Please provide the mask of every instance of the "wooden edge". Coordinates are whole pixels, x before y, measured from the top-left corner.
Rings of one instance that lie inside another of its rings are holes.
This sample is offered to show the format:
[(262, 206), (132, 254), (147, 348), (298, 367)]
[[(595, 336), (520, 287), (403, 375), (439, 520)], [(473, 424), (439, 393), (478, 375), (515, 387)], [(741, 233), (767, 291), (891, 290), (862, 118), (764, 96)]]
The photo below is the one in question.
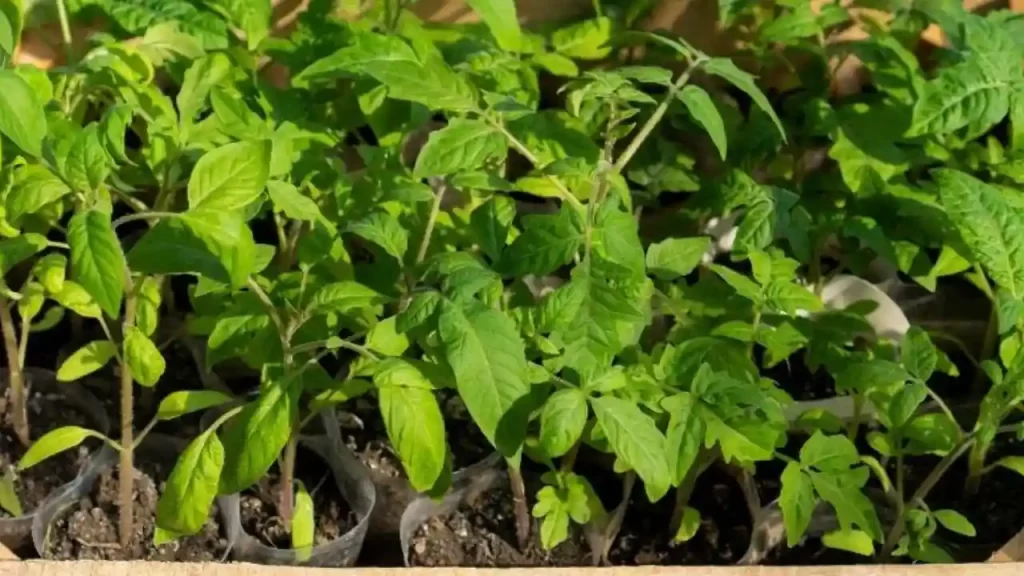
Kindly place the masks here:
[[(1024, 561), (1024, 529), (1023, 529), (1001, 548), (991, 556), (988, 562), (993, 563), (1018, 563)], [(1022, 568), (1020, 573), (1024, 574), (1024, 568)]]
[(1020, 564), (897, 565), (770, 567), (707, 567), (703, 566), (669, 567), (645, 566), (636, 567), (574, 568), (354, 568), (343, 569), (269, 566), (246, 564), (207, 564), (140, 562), (109, 562), (89, 561), (67, 562), (28, 561), (24, 562), (0, 562), (0, 576), (137, 576), (142, 573), (148, 576), (336, 576), (343, 573), (352, 576), (627, 576), (965, 576), (1018, 576), (1024, 572), (1024, 567)]

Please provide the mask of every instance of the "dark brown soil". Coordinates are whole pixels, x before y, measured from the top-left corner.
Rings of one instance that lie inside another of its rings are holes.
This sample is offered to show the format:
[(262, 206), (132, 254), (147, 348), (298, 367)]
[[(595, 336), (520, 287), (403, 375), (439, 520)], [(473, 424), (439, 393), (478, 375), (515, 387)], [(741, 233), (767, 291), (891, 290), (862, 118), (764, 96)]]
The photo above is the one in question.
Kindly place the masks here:
[[(342, 496), (329, 467), (313, 452), (300, 447), (297, 456), (296, 478), (302, 481), (312, 497), (315, 520), (314, 545), (318, 546), (335, 540), (353, 528), (358, 521)], [(291, 549), (291, 533), (278, 513), (278, 496), (279, 474), (275, 467), (256, 487), (240, 494), (240, 515), (242, 525), (246, 532), (267, 546), (283, 549)]]
[(133, 505), (134, 529), (130, 545), (124, 550), (119, 544), (118, 469), (112, 468), (101, 474), (90, 494), (56, 518), (51, 526), (46, 552), (47, 558), (61, 560), (141, 560), (199, 562), (222, 561), (227, 550), (228, 543), (220, 527), (219, 514), (215, 505), (202, 531), (198, 534), (159, 546), (153, 544), (156, 511), (158, 499), (174, 461), (140, 460), (137, 454)]
[[(584, 566), (589, 563), (589, 551), (578, 526), (570, 527), (570, 539), (548, 552), (539, 545), (539, 522), (534, 521), (532, 532), (533, 537), (526, 550), (518, 550), (516, 540), (512, 493), (507, 483), (503, 482), (497, 487), (485, 493), (474, 502), (465, 504), (448, 518), (434, 518), (421, 527), (412, 540), (410, 565), (435, 567), (448, 566), (500, 567)], [(537, 474), (524, 473), (528, 494), (534, 494), (541, 486)]]
[[(54, 456), (16, 475), (16, 491), (24, 513), (32, 512), (56, 489), (74, 479), (85, 464), (91, 451), (99, 446), (99, 441), (89, 440), (77, 448)], [(40, 390), (30, 390), (27, 407), (31, 436), (33, 440), (56, 428), (70, 425), (94, 428), (98, 425), (60, 395)], [(13, 417), (10, 407), (10, 389), (6, 387), (0, 400), (0, 469), (4, 474), (20, 460), (26, 450), (18, 440), (14, 432)], [(0, 518), (12, 517), (7, 511), (0, 509)]]

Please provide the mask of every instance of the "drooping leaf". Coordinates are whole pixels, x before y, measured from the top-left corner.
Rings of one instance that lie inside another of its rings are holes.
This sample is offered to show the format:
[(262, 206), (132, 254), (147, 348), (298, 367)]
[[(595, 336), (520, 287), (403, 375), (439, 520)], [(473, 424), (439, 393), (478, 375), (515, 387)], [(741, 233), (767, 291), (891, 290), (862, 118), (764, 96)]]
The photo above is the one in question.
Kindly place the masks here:
[(191, 441), (172, 469), (157, 505), (156, 523), (161, 529), (180, 536), (197, 534), (206, 524), (212, 505), (217, 493), (225, 458), (223, 446), (215, 428), (209, 428)]
[(860, 530), (840, 530), (827, 533), (822, 536), (822, 543), (829, 548), (834, 548), (843, 550), (866, 556), (872, 556), (874, 553), (874, 547), (871, 536), (865, 532)]
[(954, 510), (948, 509), (938, 510), (933, 512), (934, 517), (942, 526), (951, 531), (969, 537), (976, 537), (976, 530), (974, 526), (965, 516)]
[(297, 481), (294, 499), (294, 506), (291, 531), (292, 535), (292, 549), (295, 550), (296, 558), (301, 562), (306, 561), (310, 557), (314, 542), (315, 528), (314, 506), (311, 496), (301, 481)]
[(539, 441), (547, 456), (554, 458), (564, 455), (579, 441), (585, 428), (589, 412), (586, 395), (577, 388), (567, 388), (556, 392), (547, 399), (541, 412)]
[(673, 536), (673, 542), (681, 543), (689, 541), (695, 536), (701, 525), (701, 516), (699, 511), (691, 507), (687, 506), (683, 508), (683, 512), (679, 528)]
[(118, 318), (124, 293), (124, 286), (126, 271), (125, 257), (119, 241), (112, 227), (109, 215), (97, 210), (87, 210), (74, 214), (68, 225), (68, 237), (71, 255), (72, 278), (88, 291), (106, 314), (111, 318)]
[(816, 504), (812, 484), (809, 476), (803, 472), (799, 464), (790, 461), (785, 468), (781, 477), (781, 490), (779, 502), (786, 531), (787, 546), (793, 547), (801, 541), (811, 521)]
[(727, 152), (727, 139), (723, 120), (710, 96), (705, 90), (690, 83), (677, 93), (677, 97), (683, 102), (692, 118), (703, 126), (708, 133), (724, 162)]
[(651, 502), (656, 502), (663, 497), (671, 485), (671, 476), (668, 465), (665, 438), (659, 430), (651, 417), (643, 413), (637, 405), (619, 398), (607, 396), (590, 399), (598, 422), (616, 455), (629, 465), (644, 482), (646, 494)]
[(107, 364), (117, 353), (117, 345), (107, 340), (97, 340), (84, 345), (69, 356), (58, 369), (56, 379), (62, 382), (72, 382), (98, 370)]
[(472, 417), (488, 439), (506, 458), (514, 458), (518, 453), (526, 434), (526, 420), (530, 409), (529, 402), (530, 386), (526, 380), (527, 366), (524, 344), (513, 322), (502, 313), (473, 302), (466, 310), (448, 300), (441, 304), (441, 312), (438, 322), (438, 332), (444, 345), (445, 355), (454, 372), (458, 391)]
[(447, 448), (444, 423), (440, 408), (432, 390), (410, 386), (378, 385), (378, 395), (381, 413), (391, 443), (397, 452), (413, 488), (421, 492), (428, 491), (436, 482), (445, 467)]
[(761, 109), (774, 123), (782, 139), (786, 141), (786, 134), (781, 122), (771, 106), (767, 98), (756, 85), (754, 77), (739, 68), (729, 58), (713, 58), (704, 63), (704, 70), (710, 74), (721, 77), (748, 95), (757, 107)]
[(267, 184), (272, 146), (269, 140), (257, 141), (239, 142), (225, 145), (203, 155), (196, 164), (188, 183), (188, 200), (191, 209), (232, 211), (242, 209), (258, 198)]
[(100, 434), (91, 430), (75, 426), (65, 426), (53, 430), (45, 434), (33, 443), (19, 461), (17, 467), (19, 471), (23, 471), (57, 454), (77, 446), (89, 438), (103, 438)]

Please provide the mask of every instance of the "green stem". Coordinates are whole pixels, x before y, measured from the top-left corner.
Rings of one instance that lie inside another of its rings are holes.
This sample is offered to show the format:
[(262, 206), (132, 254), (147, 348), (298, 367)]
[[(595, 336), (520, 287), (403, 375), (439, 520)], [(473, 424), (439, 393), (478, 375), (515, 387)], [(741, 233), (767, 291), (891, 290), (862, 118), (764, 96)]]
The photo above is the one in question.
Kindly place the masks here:
[(129, 222), (141, 220), (155, 220), (163, 218), (172, 218), (181, 216), (177, 213), (167, 212), (149, 211), (151, 212), (139, 212), (126, 215), (116, 220), (112, 223), (112, 227), (115, 229)]
[(693, 70), (703, 62), (703, 58), (698, 58), (688, 70), (680, 75), (672, 85), (662, 101), (655, 110), (615, 163), (614, 170), (620, 174), (664, 116), (677, 93), (688, 81)]
[[(426, 223), (423, 236), (420, 243), (413, 266), (413, 274), (415, 274), (415, 270), (425, 259), (428, 251), (432, 236), (447, 188), (447, 184), (442, 183), (436, 192)], [(411, 290), (414, 285), (410, 285)]]
[(56, 0), (57, 7), (63, 42), (65, 47), (67, 61), (64, 64), (71, 65), (73, 61), (73, 40), (65, 0)]
[(281, 468), (281, 475), (279, 501), (279, 513), (284, 522), (287, 529), (291, 530), (294, 507), (294, 470), (296, 458), (298, 438), (297, 434), (293, 433), (285, 447)]
[[(960, 445), (939, 462), (914, 493), (911, 499), (905, 502), (910, 506), (903, 506), (885, 541), (878, 560), (883, 563), (887, 562), (903, 535), (905, 528), (905, 518), (906, 512), (919, 502), (923, 501), (945, 473), (964, 452), (971, 447), (975, 439), (971, 436), (962, 441)], [(901, 465), (898, 471), (903, 470)]]
[(526, 550), (530, 538), (531, 526), (531, 518), (528, 507), (524, 481), (520, 469), (509, 464), (508, 470), (510, 485), (513, 494), (514, 512), (515, 517), (517, 541), (520, 550)]
[[(541, 165), (539, 159), (519, 140), (500, 123), (481, 113), (481, 117), (489, 124), (503, 134), (510, 144), (516, 151), (530, 162), (535, 168), (540, 169)], [(577, 209), (582, 211), (584, 207), (580, 200), (576, 198), (563, 182), (556, 177), (548, 174), (544, 176), (556, 187), (560, 194), (560, 199), (571, 204)]]

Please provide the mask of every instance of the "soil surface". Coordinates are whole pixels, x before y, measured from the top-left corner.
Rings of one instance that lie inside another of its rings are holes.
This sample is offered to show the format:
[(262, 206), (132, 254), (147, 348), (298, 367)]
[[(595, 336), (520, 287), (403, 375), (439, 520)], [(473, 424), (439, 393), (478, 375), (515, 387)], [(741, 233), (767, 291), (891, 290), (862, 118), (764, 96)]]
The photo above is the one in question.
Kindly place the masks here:
[(130, 545), (122, 550), (119, 543), (118, 470), (115, 466), (101, 474), (90, 494), (56, 518), (51, 526), (46, 552), (48, 559), (65, 560), (140, 560), (198, 562), (222, 561), (227, 551), (228, 543), (221, 529), (218, 511), (215, 504), (205, 525), (199, 534), (158, 546), (153, 544), (157, 503), (175, 459), (141, 459), (137, 452), (133, 503), (134, 529)]
[[(54, 491), (61, 486), (74, 480), (81, 468), (87, 463), (90, 452), (99, 447), (99, 441), (88, 440), (77, 448), (54, 456), (18, 474), (15, 481), (16, 491), (24, 513), (32, 512)], [(62, 395), (37, 389), (29, 390), (27, 408), (31, 436), (33, 440), (58, 427), (75, 425), (94, 429), (98, 425)], [(0, 400), (0, 469), (4, 475), (19, 461), (26, 451), (26, 447), (22, 446), (14, 432), (13, 415), (11, 409), (11, 391), (6, 387)], [(0, 509), (0, 518), (12, 517), (8, 511)]]
[[(297, 454), (296, 479), (301, 480), (312, 497), (315, 520), (314, 545), (319, 546), (335, 540), (356, 526), (357, 519), (342, 496), (331, 470), (316, 453), (300, 447)], [(256, 487), (240, 494), (240, 511), (241, 523), (245, 531), (265, 545), (281, 549), (291, 549), (291, 533), (278, 513), (278, 497), (279, 473), (275, 467)]]

